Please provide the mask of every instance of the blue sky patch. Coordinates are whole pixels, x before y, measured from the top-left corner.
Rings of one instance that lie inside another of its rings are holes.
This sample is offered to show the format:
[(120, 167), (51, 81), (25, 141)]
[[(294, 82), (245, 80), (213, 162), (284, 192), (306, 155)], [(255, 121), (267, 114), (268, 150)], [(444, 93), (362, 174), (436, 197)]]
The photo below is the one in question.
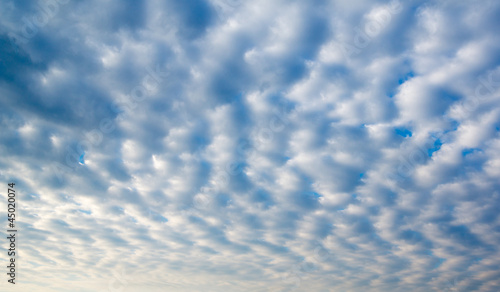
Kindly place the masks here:
[(400, 84), (400, 85), (414, 77), (414, 72), (411, 71), (405, 75), (398, 80), (398, 84)]
[(396, 128), (395, 131), (397, 135), (404, 137), (412, 137), (412, 133), (409, 129), (403, 128)]
[(84, 213), (88, 215), (91, 215), (92, 213), (92, 212), (88, 210), (78, 209), (79, 212)]
[(432, 157), (433, 153), (434, 153), (440, 150), (440, 149), (443, 144), (440, 139), (438, 139), (434, 142), (434, 146), (428, 149), (428, 156), (431, 157)]
[(85, 163), (84, 156), (85, 158), (85, 151), (79, 158), (79, 163), (80, 165), (84, 165)]
[(483, 151), (479, 148), (467, 148), (462, 151), (462, 154), (464, 157), (471, 154), (478, 152), (482, 152)]

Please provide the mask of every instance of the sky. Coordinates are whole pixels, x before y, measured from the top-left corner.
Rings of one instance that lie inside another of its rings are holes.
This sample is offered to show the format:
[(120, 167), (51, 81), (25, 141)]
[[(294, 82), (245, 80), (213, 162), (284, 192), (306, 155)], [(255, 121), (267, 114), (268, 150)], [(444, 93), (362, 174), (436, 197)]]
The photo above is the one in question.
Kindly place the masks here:
[[(1, 291), (77, 292), (186, 291), (220, 292), (265, 291), (363, 292), (368, 291), (500, 291), (500, 2), (495, 0), (474, 1), (372, 0), (154, 0), (146, 1), (0, 0), (0, 144)], [(16, 183), (16, 285), (8, 283), (7, 195), (8, 183)]]

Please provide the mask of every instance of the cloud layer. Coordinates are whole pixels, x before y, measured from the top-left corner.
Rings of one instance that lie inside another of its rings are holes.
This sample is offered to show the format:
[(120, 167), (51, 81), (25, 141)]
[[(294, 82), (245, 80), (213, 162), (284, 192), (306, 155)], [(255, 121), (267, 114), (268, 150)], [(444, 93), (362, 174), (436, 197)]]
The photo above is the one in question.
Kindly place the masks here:
[[(446, 291), (500, 291), (500, 182), (500, 29), (498, 1), (309, 1), (218, 0), (162, 1), (51, 1), (2, 1), (0, 27), (0, 178), (5, 183), (15, 181), (18, 192), (19, 248), (18, 291)], [(3, 207), (0, 218), (7, 217)]]

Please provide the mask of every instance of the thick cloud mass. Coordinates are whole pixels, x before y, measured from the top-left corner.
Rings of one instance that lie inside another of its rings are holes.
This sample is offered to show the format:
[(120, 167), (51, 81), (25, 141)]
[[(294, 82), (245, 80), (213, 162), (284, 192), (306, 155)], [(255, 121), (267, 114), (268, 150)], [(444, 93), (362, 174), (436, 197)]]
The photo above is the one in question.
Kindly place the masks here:
[[(0, 174), (2, 206), (0, 216), (7, 226), (7, 182), (16, 182), (17, 199), (18, 249), (16, 286), (10, 284), (2, 271), (1, 291), (390, 291), (500, 291), (500, 17), (500, 1), (472, 1), (277, 0), (101, 1), (0, 1)], [(4, 235), (0, 245), (8, 249)]]

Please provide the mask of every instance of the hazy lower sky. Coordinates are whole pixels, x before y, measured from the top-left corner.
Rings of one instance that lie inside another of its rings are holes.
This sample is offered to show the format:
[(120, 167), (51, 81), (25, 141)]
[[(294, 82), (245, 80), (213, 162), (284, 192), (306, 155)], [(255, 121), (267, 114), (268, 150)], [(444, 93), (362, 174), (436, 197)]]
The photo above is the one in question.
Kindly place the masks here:
[[(200, 291), (204, 292), (273, 291), (337, 292), (436, 291), (500, 291), (500, 2), (495, 0), (388, 1), (362, 0), (244, 0), (88, 1), (62, 0), (22, 1), (0, 0), (0, 169), (1, 291), (78, 292)], [(15, 182), (17, 236), (16, 285), (8, 283), (7, 183)]]

